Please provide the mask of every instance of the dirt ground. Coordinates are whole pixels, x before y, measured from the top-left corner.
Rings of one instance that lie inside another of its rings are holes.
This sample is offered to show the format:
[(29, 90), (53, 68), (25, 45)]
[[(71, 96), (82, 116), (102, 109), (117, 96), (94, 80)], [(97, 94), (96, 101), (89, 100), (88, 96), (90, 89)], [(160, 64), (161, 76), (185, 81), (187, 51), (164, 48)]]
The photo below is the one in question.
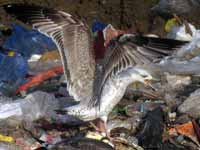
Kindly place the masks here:
[[(133, 28), (137, 25), (137, 27), (141, 32), (146, 33), (153, 33), (158, 35), (161, 36), (165, 35), (164, 28), (165, 21), (160, 18), (156, 18), (155, 23), (152, 30), (150, 32), (148, 29), (150, 25), (150, 18), (149, 16), (151, 15), (150, 8), (156, 4), (160, 0), (0, 0), (0, 4), (11, 3), (24, 3), (41, 5), (43, 6), (52, 7), (63, 10), (69, 13), (80, 16), (83, 20), (85, 20), (90, 26), (94, 19), (98, 19), (106, 23), (110, 23), (110, 24), (114, 25), (114, 27), (122, 29)], [(190, 22), (194, 23), (198, 28), (200, 24), (195, 24), (195, 20), (193, 19), (188, 18)], [(191, 18), (195, 18), (193, 15)]]
[[(150, 8), (157, 3), (158, 0), (0, 0), (0, 4), (15, 3), (24, 3), (41, 5), (51, 7), (55, 7), (55, 8), (63, 10), (69, 13), (78, 15), (79, 16), (83, 19), (90, 25), (95, 20), (93, 19), (98, 19), (106, 23), (109, 23), (113, 25), (117, 28), (123, 29), (132, 28), (130, 27), (135, 28), (136, 23), (140, 31), (147, 33), (148, 28), (149, 24), (149, 20)], [(164, 23), (165, 22), (161, 19), (157, 19), (156, 24), (152, 32), (161, 35), (165, 34), (164, 33), (163, 27)]]

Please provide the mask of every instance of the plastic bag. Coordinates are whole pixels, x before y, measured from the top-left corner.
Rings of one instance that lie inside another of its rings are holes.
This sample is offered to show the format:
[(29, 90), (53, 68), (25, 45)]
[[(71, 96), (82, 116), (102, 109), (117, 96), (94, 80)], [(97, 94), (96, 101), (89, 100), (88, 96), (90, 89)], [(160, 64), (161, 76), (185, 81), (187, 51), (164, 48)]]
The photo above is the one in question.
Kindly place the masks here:
[(35, 30), (28, 30), (25, 28), (19, 25), (15, 24), (12, 25), (13, 29), (13, 33), (12, 34), (6, 41), (3, 45), (3, 47), (7, 49), (11, 49), (17, 52), (22, 54), (24, 56), (29, 58), (32, 54), (41, 54), (45, 51), (51, 50), (55, 50), (56, 48), (56, 46), (52, 40), (48, 37)]
[(58, 108), (58, 102), (54, 96), (50, 94), (43, 92), (38, 91), (31, 94), (30, 94), (23, 99), (21, 99), (14, 101), (0, 101), (1, 105), (0, 106), (0, 120), (5, 120), (9, 118), (14, 118), (15, 120), (19, 120), (32, 121), (36, 120), (42, 117), (50, 117), (54, 115), (54, 110)]
[(188, 32), (187, 34), (185, 27), (186, 29), (185, 25), (181, 26), (173, 26), (171, 32), (168, 33), (167, 37), (171, 39), (174, 39), (186, 41), (191, 41), (194, 35), (195, 35), (196, 29), (192, 24), (189, 24), (189, 26), (192, 32), (192, 37)]
[(108, 25), (100, 21), (96, 20), (95, 19), (92, 25), (92, 32), (95, 33), (97, 31), (101, 31)]
[(20, 78), (24, 78), (26, 75), (28, 71), (28, 63), (26, 59), (24, 58), (19, 54), (15, 54), (15, 56), (9, 56), (2, 53), (0, 53), (0, 81), (15, 81), (19, 79)]

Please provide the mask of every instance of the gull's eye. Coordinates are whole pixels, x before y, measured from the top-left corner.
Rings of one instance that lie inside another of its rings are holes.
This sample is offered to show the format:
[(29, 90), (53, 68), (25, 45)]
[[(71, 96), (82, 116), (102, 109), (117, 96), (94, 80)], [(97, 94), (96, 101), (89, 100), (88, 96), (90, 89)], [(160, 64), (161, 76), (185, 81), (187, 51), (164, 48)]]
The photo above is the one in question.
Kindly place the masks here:
[(147, 75), (140, 75), (144, 78), (147, 78), (149, 76)]

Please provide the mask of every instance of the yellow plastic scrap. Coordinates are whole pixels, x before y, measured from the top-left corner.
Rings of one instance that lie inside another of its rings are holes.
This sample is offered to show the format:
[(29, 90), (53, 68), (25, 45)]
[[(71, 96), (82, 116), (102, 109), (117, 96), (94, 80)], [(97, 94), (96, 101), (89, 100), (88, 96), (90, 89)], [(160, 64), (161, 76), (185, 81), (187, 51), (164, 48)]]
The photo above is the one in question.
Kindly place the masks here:
[(86, 138), (92, 139), (96, 140), (101, 141), (110, 145), (113, 146), (111, 142), (109, 140), (105, 139), (104, 140), (105, 136), (100, 134), (101, 133), (88, 131), (87, 135), (86, 133)]
[(0, 141), (7, 142), (11, 142), (9, 143), (14, 142), (14, 139), (13, 138), (9, 136), (5, 136), (0, 134)]
[(165, 26), (165, 30), (166, 32), (170, 32), (173, 26), (178, 25), (177, 19), (175, 18), (171, 18), (173, 19), (169, 19), (166, 23)]
[(15, 52), (13, 51), (9, 51), (8, 54), (8, 56), (13, 57), (15, 54)]
[(96, 132), (90, 132), (90, 131), (86, 134), (86, 138), (88, 138), (98, 140), (100, 141), (103, 137), (102, 135)]
[(4, 25), (0, 24), (0, 30), (8, 30), (10, 28)]

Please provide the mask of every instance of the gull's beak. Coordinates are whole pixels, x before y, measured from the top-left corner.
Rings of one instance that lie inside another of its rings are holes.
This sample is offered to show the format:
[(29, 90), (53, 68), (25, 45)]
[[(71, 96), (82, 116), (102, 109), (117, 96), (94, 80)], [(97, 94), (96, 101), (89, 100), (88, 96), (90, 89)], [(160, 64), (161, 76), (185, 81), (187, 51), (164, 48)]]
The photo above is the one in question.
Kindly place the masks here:
[(150, 87), (153, 91), (158, 91), (158, 89), (152, 85), (152, 81), (159, 81), (157, 80), (152, 80), (154, 79), (148, 80), (150, 79), (146, 79), (145, 78), (144, 83), (146, 87)]

